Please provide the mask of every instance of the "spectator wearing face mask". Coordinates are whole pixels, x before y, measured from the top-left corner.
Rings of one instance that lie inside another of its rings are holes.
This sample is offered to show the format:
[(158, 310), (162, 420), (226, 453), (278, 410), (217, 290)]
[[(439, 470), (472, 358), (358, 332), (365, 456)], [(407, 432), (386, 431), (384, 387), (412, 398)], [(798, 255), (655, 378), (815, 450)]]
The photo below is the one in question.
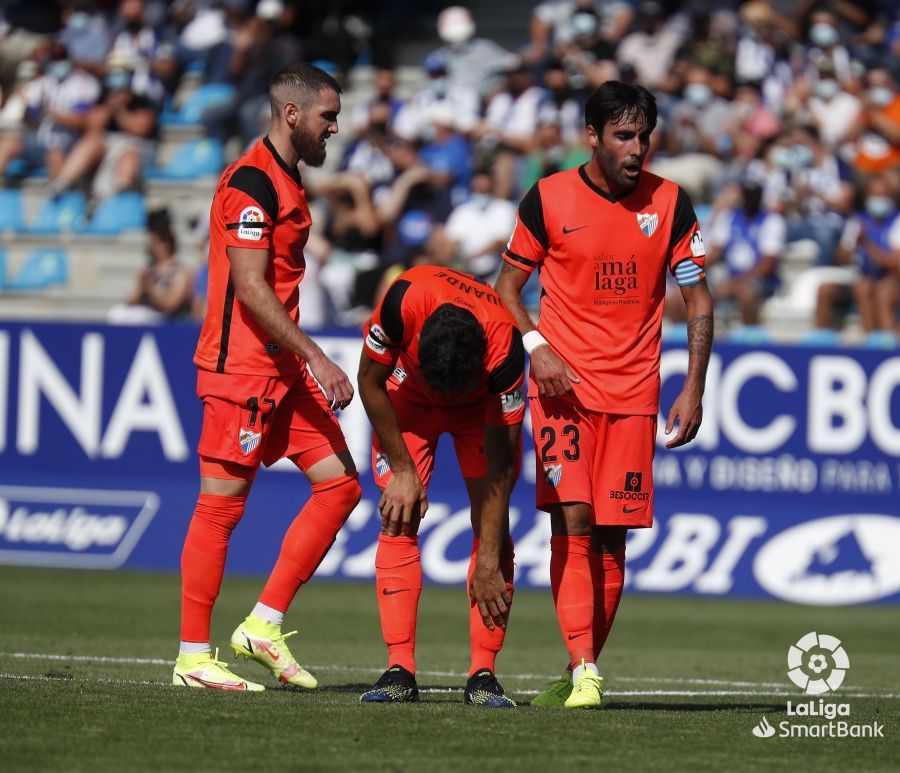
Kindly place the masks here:
[(518, 56), (508, 51), (494, 41), (486, 38), (475, 37), (476, 25), (471, 10), (465, 6), (455, 5), (443, 9), (437, 18), (437, 33), (445, 45), (437, 50), (446, 60), (448, 84), (452, 86), (459, 86), (474, 90), (478, 94), (485, 96), (492, 90), (500, 73), (512, 66), (518, 61)]
[(85, 131), (89, 112), (100, 96), (100, 84), (92, 75), (69, 60), (64, 46), (56, 42), (51, 50), (51, 57), (44, 66), (44, 75), (31, 81), (22, 88), (21, 95), (24, 105), (24, 125), (21, 129), (7, 131), (0, 139), (0, 176), (4, 173), (9, 162), (16, 158), (24, 158), (32, 168), (46, 167), (49, 180), (54, 181), (59, 176), (67, 155)]
[(729, 103), (715, 94), (712, 87), (712, 74), (708, 67), (695, 63), (687, 70), (681, 100), (673, 107), (666, 133), (665, 148), (668, 158), (654, 158), (653, 172), (674, 180), (684, 187), (694, 201), (709, 201), (714, 180), (720, 173), (723, 166), (721, 158), (730, 148), (730, 137), (727, 130), (731, 116)]
[(472, 180), (472, 195), (468, 200), (454, 208), (444, 226), (438, 225), (431, 237), (431, 254), (437, 264), (457, 267), (486, 281), (493, 279), (499, 266), (501, 248), (506, 244), (515, 224), (516, 206), (510, 201), (498, 198), (491, 193), (492, 181), (490, 170), (482, 168), (474, 174)]
[(479, 114), (479, 98), (477, 90), (468, 86), (450, 82), (448, 75), (448, 60), (445, 52), (437, 51), (428, 55), (422, 65), (428, 78), (422, 89), (418, 92), (399, 109), (393, 123), (393, 132), (398, 136), (409, 141), (429, 140), (432, 130), (428, 116), (436, 105), (447, 106), (455, 117), (457, 127), (464, 133), (470, 133), (477, 125)]
[(851, 136), (855, 137), (855, 152), (854, 167), (860, 172), (867, 175), (876, 174), (900, 167), (900, 96), (897, 92), (896, 81), (887, 67), (875, 67), (866, 74), (866, 90), (864, 96), (864, 107), (857, 119), (851, 132)]
[(741, 186), (739, 203), (736, 207), (724, 210), (716, 216), (711, 226), (708, 239), (707, 266), (722, 261), (727, 276), (714, 284), (716, 302), (732, 301), (737, 303), (742, 325), (758, 325), (761, 302), (772, 295), (778, 287), (778, 262), (785, 243), (786, 225), (783, 216), (762, 209), (762, 189), (758, 184), (748, 181)]
[(162, 41), (156, 31), (145, 22), (146, 7), (144, 0), (120, 0), (117, 19), (113, 29), (114, 35), (109, 57), (114, 59), (129, 60), (134, 69), (132, 86), (135, 92), (155, 101), (161, 101), (164, 95), (163, 83), (170, 80), (175, 71), (174, 50), (172, 46)]
[(807, 54), (810, 63), (816, 68), (829, 67), (841, 83), (851, 76), (850, 55), (847, 49), (843, 44), (837, 18), (831, 10), (822, 6), (813, 11), (809, 18), (809, 23), (807, 33), (807, 40), (810, 47)]
[(896, 332), (898, 301), (900, 297), (900, 215), (891, 186), (885, 176), (877, 176), (869, 180), (865, 186), (862, 210), (849, 219), (842, 235), (838, 255), (840, 264), (853, 266), (858, 274), (851, 286), (828, 283), (819, 287), (816, 309), (816, 328), (826, 329), (832, 326), (836, 311), (847, 308), (851, 303), (856, 304), (864, 331), (871, 333), (879, 331)]
[(862, 104), (858, 98), (844, 89), (833, 66), (829, 60), (823, 60), (819, 66), (808, 105), (813, 125), (817, 128), (823, 142), (832, 150), (836, 149), (840, 143), (849, 137), (852, 128), (862, 109)]
[(93, 192), (95, 198), (102, 199), (124, 190), (134, 189), (139, 186), (145, 164), (151, 159), (158, 130), (157, 123), (158, 105), (145, 96), (136, 93), (132, 85), (134, 71), (129, 61), (111, 58), (108, 63), (100, 101), (90, 112), (87, 119), (87, 131), (68, 155), (57, 179), (50, 187), (52, 195), (57, 195), (95, 170)]
[(98, 3), (91, 0), (72, 0), (63, 4), (62, 13), (63, 28), (57, 36), (58, 41), (66, 47), (69, 57), (76, 65), (86, 69), (97, 77), (103, 77), (105, 69), (105, 61), (112, 42), (112, 33), (104, 15), (97, 10)]
[(792, 155), (790, 193), (793, 204), (793, 213), (788, 230), (788, 241), (803, 239), (813, 239), (819, 248), (818, 263), (824, 266), (833, 263), (835, 245), (853, 205), (852, 169), (839, 157), (829, 152), (812, 126), (794, 129), (790, 136), (794, 142), (789, 148)]

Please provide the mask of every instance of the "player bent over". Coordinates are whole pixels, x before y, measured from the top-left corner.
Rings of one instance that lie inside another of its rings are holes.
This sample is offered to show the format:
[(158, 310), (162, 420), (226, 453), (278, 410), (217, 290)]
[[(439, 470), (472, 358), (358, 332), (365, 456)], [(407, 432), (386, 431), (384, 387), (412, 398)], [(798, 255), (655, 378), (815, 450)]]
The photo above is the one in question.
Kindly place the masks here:
[(233, 631), (231, 649), (263, 665), (284, 684), (314, 690), (317, 680), (297, 664), (285, 641), (292, 633), (282, 633), (282, 618), (301, 584), (309, 580), (361, 495), (358, 477), (333, 411), (349, 404), (354, 392), (347, 377), (298, 326), (298, 285), (306, 269), (303, 253), (311, 220), (297, 165), (299, 160), (316, 167), (324, 163), (326, 138), (337, 132), (340, 88), (331, 76), (309, 65), (296, 63), (275, 76), (269, 90), (273, 118), (270, 133), (227, 169), (218, 183), (211, 210), (208, 307), (195, 357), (204, 416), (199, 446), (201, 490), (182, 552), (181, 648), (172, 676), (174, 685), (235, 690), (263, 690), (262, 686), (240, 678), (210, 654), (210, 615), (221, 585), (230, 535), (244, 512), (245, 502), (260, 462), (268, 465), (286, 456), (304, 472), (312, 487), (312, 495), (286, 532), (277, 562), (252, 613)]
[(417, 531), (427, 509), (426, 492), (434, 467), (438, 437), (445, 432), (452, 436), (470, 501), (474, 540), (467, 581), (470, 597), (470, 670), (464, 699), (467, 704), (493, 708), (514, 707), (494, 675), (495, 659), (503, 644), (513, 591), (513, 548), (508, 525), (509, 495), (518, 472), (523, 406), (524, 351), (515, 322), (492, 289), (465, 273), (422, 265), (398, 276), (367, 325), (358, 378), (359, 393), (375, 431), (372, 454), (375, 480), (383, 492), (379, 505), (383, 525), (376, 553), (376, 589), (383, 636), (387, 646), (389, 668), (361, 700), (368, 702), (410, 702), (418, 699), (415, 671), (416, 614), (423, 581)]
[[(596, 663), (612, 626), (622, 591), (627, 529), (651, 527), (653, 514), (652, 470), (659, 405), (660, 338), (667, 269), (677, 277), (688, 311), (689, 367), (684, 386), (668, 415), (666, 435), (678, 424), (677, 434), (666, 444), (670, 449), (692, 441), (703, 417), (701, 403), (712, 340), (712, 303), (703, 275), (705, 251), (692, 205), (681, 187), (641, 169), (657, 119), (655, 100), (645, 88), (607, 81), (588, 98), (584, 114), (593, 156), (584, 166), (543, 178), (524, 195), (496, 289), (516, 319), (531, 357), (529, 400), (537, 457), (537, 506), (551, 514), (551, 589), (572, 672), (532, 703), (594, 709), (601, 705), (601, 680)], [(542, 291), (538, 324), (534, 324), (520, 301), (521, 290), (534, 268), (539, 267)]]

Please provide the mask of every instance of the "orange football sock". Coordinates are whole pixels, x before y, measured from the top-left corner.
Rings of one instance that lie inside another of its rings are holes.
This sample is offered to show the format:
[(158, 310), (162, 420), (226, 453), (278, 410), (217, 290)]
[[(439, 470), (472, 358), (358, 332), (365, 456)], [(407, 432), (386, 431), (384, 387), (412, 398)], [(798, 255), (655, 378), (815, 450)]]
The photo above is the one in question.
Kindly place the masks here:
[(180, 639), (185, 642), (208, 642), (212, 609), (221, 585), (230, 535), (243, 515), (246, 497), (233, 497), (200, 493), (185, 540), (181, 557), (182, 585), (181, 629)]
[(362, 492), (355, 473), (312, 485), (312, 495), (286, 532), (279, 556), (259, 599), (260, 603), (283, 612), (287, 610), (300, 586), (310, 579), (335, 540), (338, 532), (360, 499)]
[(593, 619), (594, 595), (590, 561), (590, 537), (552, 536), (550, 572), (552, 593), (563, 638), (569, 654), (571, 666), (580, 665), (581, 661), (594, 662), (593, 631)]
[(417, 609), (422, 587), (422, 572), (417, 536), (410, 537), (400, 536), (392, 537), (381, 533), (376, 552), (376, 590), (383, 637), (388, 649), (388, 665), (400, 665), (415, 674), (415, 645)]
[[(477, 605), (470, 599), (470, 676), (480, 670), (485, 668), (494, 671), (496, 657), (503, 645), (507, 629), (496, 626), (492, 632), (485, 626)], [(514, 571), (514, 548), (512, 539), (508, 538), (503, 548), (500, 563), (501, 572), (511, 595), (514, 591), (513, 583)], [(471, 581), (476, 562), (479, 544), (479, 540), (475, 537), (467, 575), (467, 590), (471, 585)]]
[(625, 547), (623, 546), (614, 552), (599, 553), (591, 550), (592, 575), (594, 580), (594, 604), (593, 643), (595, 660), (599, 655), (606, 641), (613, 624), (622, 593), (624, 581)]

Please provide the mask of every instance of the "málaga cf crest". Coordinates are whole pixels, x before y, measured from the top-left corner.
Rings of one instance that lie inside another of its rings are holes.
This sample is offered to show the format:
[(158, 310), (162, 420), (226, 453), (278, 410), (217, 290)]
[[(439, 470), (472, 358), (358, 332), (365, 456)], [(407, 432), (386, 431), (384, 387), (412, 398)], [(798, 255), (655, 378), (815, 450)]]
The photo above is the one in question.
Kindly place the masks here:
[(637, 213), (637, 221), (638, 225), (642, 231), (648, 238), (652, 236), (656, 229), (658, 224), (658, 213)]

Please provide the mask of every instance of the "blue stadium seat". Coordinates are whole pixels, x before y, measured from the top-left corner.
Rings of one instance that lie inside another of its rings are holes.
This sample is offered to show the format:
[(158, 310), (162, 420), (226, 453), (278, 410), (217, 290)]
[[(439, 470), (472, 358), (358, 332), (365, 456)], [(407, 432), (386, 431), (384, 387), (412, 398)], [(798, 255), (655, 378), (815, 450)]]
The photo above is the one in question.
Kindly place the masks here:
[(840, 345), (840, 336), (837, 330), (830, 329), (814, 329), (805, 334), (796, 341), (797, 345), (810, 347), (831, 348), (836, 347)]
[(128, 230), (139, 230), (145, 227), (147, 214), (144, 199), (140, 193), (132, 191), (117, 194), (102, 201), (98, 207), (91, 221), (82, 229), (82, 233), (97, 235), (116, 235)]
[(30, 233), (51, 234), (78, 230), (84, 227), (87, 204), (85, 197), (79, 192), (69, 191), (56, 198), (47, 199), (40, 207), (33, 220), (27, 229)]
[(164, 126), (187, 125), (200, 123), (203, 112), (209, 108), (227, 102), (234, 96), (235, 90), (230, 84), (216, 83), (199, 85), (186, 99), (179, 110), (165, 110), (160, 117), (160, 125)]
[(4, 289), (16, 291), (40, 290), (56, 285), (65, 285), (68, 280), (68, 261), (66, 253), (61, 248), (51, 247), (43, 247), (34, 250), (26, 258), (22, 266), (16, 275), (5, 283)]
[(0, 249), (0, 292), (6, 288), (6, 279), (7, 257), (5, 250)]
[(730, 330), (727, 335), (727, 339), (730, 343), (753, 346), (761, 346), (771, 343), (770, 337), (768, 332), (764, 327), (757, 325), (743, 325)]
[(217, 176), (224, 167), (224, 149), (220, 141), (206, 138), (186, 142), (176, 150), (169, 162), (164, 168), (151, 170), (148, 175), (149, 179), (166, 180), (191, 180), (196, 178), (210, 175)]
[(17, 189), (4, 189), (0, 191), (0, 231), (21, 231), (25, 229), (25, 223), (23, 199), (21, 191)]

